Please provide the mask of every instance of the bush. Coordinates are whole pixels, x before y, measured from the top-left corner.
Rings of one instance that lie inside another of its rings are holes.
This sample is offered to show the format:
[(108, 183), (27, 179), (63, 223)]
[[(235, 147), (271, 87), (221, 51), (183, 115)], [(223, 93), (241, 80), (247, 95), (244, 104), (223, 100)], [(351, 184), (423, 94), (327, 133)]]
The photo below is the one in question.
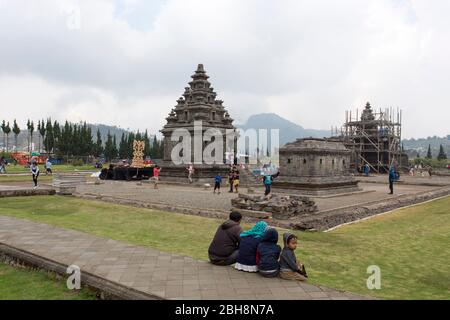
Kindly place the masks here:
[(72, 165), (75, 166), (83, 166), (84, 164), (84, 162), (80, 159), (75, 159), (72, 161)]
[(430, 167), (438, 169), (441, 168), (446, 168), (449, 163), (450, 165), (450, 160), (448, 159), (441, 160), (425, 158), (416, 158), (410, 161), (412, 165), (417, 165), (422, 164), (422, 167), (432, 166)]

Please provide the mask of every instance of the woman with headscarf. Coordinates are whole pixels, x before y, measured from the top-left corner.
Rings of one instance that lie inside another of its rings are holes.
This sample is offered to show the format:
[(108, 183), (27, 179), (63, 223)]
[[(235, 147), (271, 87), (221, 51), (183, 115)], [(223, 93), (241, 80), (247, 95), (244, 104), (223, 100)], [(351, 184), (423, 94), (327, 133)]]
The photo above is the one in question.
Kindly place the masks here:
[(249, 272), (258, 272), (256, 257), (257, 248), (262, 239), (267, 228), (267, 223), (263, 221), (257, 222), (253, 228), (240, 234), (241, 240), (239, 247), (239, 251), (235, 268), (238, 270)]

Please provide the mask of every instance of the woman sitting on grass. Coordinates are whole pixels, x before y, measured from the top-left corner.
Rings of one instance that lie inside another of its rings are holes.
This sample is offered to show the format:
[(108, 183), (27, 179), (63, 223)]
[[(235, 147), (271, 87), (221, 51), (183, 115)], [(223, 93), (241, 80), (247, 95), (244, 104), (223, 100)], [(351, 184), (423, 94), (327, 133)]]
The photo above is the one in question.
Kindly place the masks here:
[(238, 270), (249, 272), (257, 272), (258, 268), (256, 258), (256, 253), (258, 246), (261, 241), (267, 227), (267, 223), (263, 221), (258, 221), (252, 229), (251, 229), (240, 234), (241, 240), (237, 260), (235, 267)]

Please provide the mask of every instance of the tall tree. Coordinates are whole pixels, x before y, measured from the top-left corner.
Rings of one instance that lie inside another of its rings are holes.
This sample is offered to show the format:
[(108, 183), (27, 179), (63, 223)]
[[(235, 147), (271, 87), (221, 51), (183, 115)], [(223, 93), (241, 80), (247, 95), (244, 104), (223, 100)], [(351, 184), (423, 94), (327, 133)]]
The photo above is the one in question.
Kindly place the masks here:
[(150, 156), (150, 141), (148, 133), (148, 131), (146, 130), (143, 137), (145, 146), (144, 153), (145, 156)]
[(446, 160), (447, 158), (447, 154), (446, 154), (442, 145), (441, 143), (439, 153), (437, 157), (438, 160)]
[(6, 122), (7, 121), (3, 120), (1, 125), (0, 127), (2, 130), (3, 134), (3, 138), (4, 142), (3, 143), (5, 147), (6, 145), (6, 132), (5, 134), (6, 126)]
[(27, 149), (29, 153), (30, 151), (30, 127), (31, 123), (29, 119), (27, 121), (26, 127), (27, 125)]
[(35, 128), (34, 123), (33, 121), (28, 120), (27, 125), (27, 127), (30, 139), (29, 140), (29, 149), (28, 147), (29, 152), (32, 152), (33, 150), (33, 136)]
[(158, 142), (156, 135), (155, 134), (152, 144), (152, 151), (151, 149), (152, 155), (151, 153), (152, 158), (158, 158), (159, 147)]
[(431, 146), (429, 143), (427, 154), (426, 157), (428, 159), (432, 159)]
[(123, 159), (129, 158), (128, 151), (128, 145), (126, 136), (124, 132), (123, 132), (121, 136), (121, 138), (119, 144), (119, 157)]
[(54, 148), (54, 134), (53, 129), (52, 122), (50, 118), (48, 118), (45, 127), (45, 135), (43, 145), (44, 143), (44, 149), (45, 149), (47, 153), (52, 153)]
[(114, 133), (113, 140), (112, 154), (113, 158), (116, 158), (118, 154), (117, 143), (116, 136)]
[(127, 144), (127, 152), (128, 158), (132, 158), (133, 154), (133, 143), (136, 137), (134, 133), (132, 132), (131, 131), (128, 135)]
[(94, 148), (94, 156), (99, 157), (103, 152), (103, 145), (100, 131), (97, 127), (97, 132), (96, 136), (97, 136), (96, 142)]
[(59, 123), (55, 120), (53, 126), (52, 131), (53, 129), (53, 144), (54, 142), (53, 151), (54, 153), (60, 152), (59, 150), (59, 146), (61, 138), (61, 128)]
[[(9, 135), (11, 131), (11, 128), (9, 122), (7, 122), (6, 126), (3, 128), (2, 129), (4, 133), (6, 136), (6, 152), (8, 152), (9, 142)], [(3, 127), (3, 124), (2, 125)]]
[(108, 131), (104, 149), (104, 154), (107, 161), (111, 161), (113, 159), (114, 155), (113, 140), (110, 131)]
[(42, 143), (45, 137), (46, 129), (45, 123), (43, 118), (40, 124), (38, 129), (39, 133), (39, 149), (41, 152), (41, 140), (42, 138)]
[(20, 128), (17, 123), (16, 119), (14, 119), (12, 131), (13, 131), (15, 140), (15, 145), (16, 151), (18, 148), (18, 136), (20, 133), (21, 132)]

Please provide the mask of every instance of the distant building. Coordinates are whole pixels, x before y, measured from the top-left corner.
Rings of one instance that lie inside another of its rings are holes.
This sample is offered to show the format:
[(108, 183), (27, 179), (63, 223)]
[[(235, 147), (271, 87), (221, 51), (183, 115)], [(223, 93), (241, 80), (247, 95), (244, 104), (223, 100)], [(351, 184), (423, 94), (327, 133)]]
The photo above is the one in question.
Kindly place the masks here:
[(340, 140), (334, 139), (304, 138), (287, 144), (280, 148), (279, 155), (280, 162), (279, 175), (274, 181), (273, 186), (274, 191), (293, 193), (307, 195), (314, 195), (318, 196), (359, 191), (357, 182), (350, 173), (349, 168), (351, 151), (346, 148)]
[(375, 112), (368, 101), (359, 118), (357, 109), (356, 118), (353, 118), (351, 111), (346, 111), (346, 119), (344, 124), (340, 131), (336, 130), (334, 133), (336, 138), (339, 138), (351, 152), (351, 168), (358, 171), (368, 163), (371, 172), (382, 173), (388, 172), (391, 165), (403, 167), (408, 165), (408, 157), (401, 149), (401, 129), (402, 111), (398, 109), (396, 111), (392, 108), (384, 111)]

